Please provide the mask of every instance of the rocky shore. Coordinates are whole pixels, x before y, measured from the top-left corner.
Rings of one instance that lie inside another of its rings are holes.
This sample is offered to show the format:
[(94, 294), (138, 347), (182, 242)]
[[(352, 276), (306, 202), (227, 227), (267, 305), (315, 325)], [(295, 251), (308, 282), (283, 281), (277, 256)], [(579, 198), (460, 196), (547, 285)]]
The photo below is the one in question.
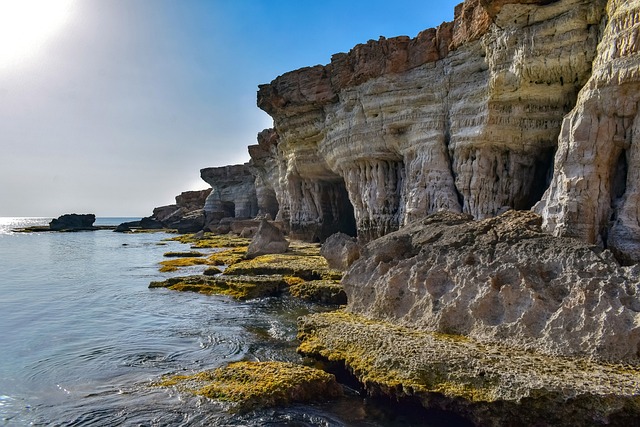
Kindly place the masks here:
[(213, 187), (209, 192), (178, 200), (174, 207), (154, 211), (153, 219), (167, 225), (176, 218), (178, 231), (255, 236), (265, 221), (287, 238), (269, 239), (277, 249), (246, 257), (249, 242), (211, 255), (204, 261), (179, 261), (184, 264), (222, 264), (222, 268), (192, 279), (172, 279), (152, 286), (230, 295), (239, 299), (287, 293), (302, 295), (335, 295), (344, 309), (300, 319), (300, 353), (325, 364), (326, 370), (348, 372), (371, 395), (418, 402), (424, 407), (452, 410), (478, 425), (633, 425), (640, 417), (640, 231), (639, 186), (640, 0), (467, 0), (456, 8), (454, 21), (409, 37), (373, 40), (333, 56), (330, 64), (291, 71), (258, 88), (258, 106), (272, 116), (275, 127), (259, 133), (248, 164), (202, 169), (201, 176)]

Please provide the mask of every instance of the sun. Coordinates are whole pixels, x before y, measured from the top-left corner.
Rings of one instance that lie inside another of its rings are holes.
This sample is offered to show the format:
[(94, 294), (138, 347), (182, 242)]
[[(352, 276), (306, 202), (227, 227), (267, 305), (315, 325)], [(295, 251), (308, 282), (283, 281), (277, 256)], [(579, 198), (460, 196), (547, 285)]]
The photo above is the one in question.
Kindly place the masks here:
[(63, 28), (70, 16), (74, 0), (0, 0), (0, 69), (14, 67), (34, 57), (45, 47), (45, 43)]

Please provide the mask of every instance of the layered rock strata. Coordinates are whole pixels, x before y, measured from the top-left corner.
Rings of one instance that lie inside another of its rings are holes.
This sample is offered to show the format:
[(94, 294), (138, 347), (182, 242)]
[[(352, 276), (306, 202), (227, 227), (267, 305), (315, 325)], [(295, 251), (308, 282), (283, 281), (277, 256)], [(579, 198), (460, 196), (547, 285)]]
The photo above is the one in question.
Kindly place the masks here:
[(254, 218), (258, 212), (258, 206), (255, 183), (255, 178), (247, 164), (200, 169), (201, 178), (213, 187), (203, 207), (209, 223), (215, 223), (224, 218)]
[[(480, 219), (493, 216), (507, 208), (529, 209), (538, 201), (547, 187), (563, 116), (574, 107), (579, 90), (589, 80), (604, 19), (606, 1), (566, 0), (554, 1), (467, 1), (456, 9), (455, 21), (420, 33), (416, 38), (400, 37), (367, 42), (346, 54), (336, 54), (329, 65), (301, 69), (286, 74), (259, 88), (258, 105), (273, 117), (278, 140), (272, 163), (278, 165), (278, 188), (275, 192), (285, 221), (294, 229), (306, 229), (319, 221), (318, 202), (333, 189), (334, 205), (351, 204), (359, 238), (369, 240), (391, 232), (410, 221), (440, 210), (463, 212)], [(348, 208), (337, 213), (349, 216)]]
[(545, 218), (545, 230), (561, 236), (573, 236), (589, 242), (608, 246), (624, 263), (637, 263), (640, 259), (640, 126), (640, 54), (640, 1), (610, 0), (607, 5), (608, 20), (600, 43), (590, 79), (580, 93), (576, 107), (564, 119), (557, 149), (552, 183), (536, 209)]

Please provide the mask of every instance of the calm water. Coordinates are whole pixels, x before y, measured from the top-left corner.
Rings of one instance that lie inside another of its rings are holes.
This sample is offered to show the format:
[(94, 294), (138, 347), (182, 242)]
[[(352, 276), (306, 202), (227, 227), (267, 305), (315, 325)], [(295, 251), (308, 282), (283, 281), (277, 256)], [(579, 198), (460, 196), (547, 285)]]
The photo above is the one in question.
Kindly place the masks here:
[[(237, 360), (299, 360), (295, 352), (295, 319), (315, 308), (287, 298), (272, 298), (239, 303), (226, 298), (148, 288), (149, 281), (167, 278), (167, 274), (159, 273), (157, 264), (165, 251), (187, 248), (176, 242), (161, 242), (167, 235), (156, 233), (123, 234), (106, 231), (71, 233), (11, 233), (11, 228), (48, 223), (49, 219), (0, 218), (0, 422), (4, 425), (98, 426), (231, 425), (358, 426), (423, 425), (422, 418), (409, 420), (398, 414), (390, 414), (356, 395), (331, 403), (261, 411), (240, 416), (225, 413), (215, 402), (152, 387), (151, 383), (165, 374), (209, 369)], [(95, 224), (116, 224), (128, 219), (98, 219)], [(441, 425), (437, 418), (428, 425)]]

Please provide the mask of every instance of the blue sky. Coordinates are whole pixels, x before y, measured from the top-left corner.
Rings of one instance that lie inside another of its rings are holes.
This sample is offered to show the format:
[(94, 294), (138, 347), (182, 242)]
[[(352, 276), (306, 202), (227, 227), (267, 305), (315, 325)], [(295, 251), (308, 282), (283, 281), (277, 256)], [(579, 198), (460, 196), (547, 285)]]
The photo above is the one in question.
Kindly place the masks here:
[[(452, 19), (456, 1), (394, 1), (184, 0), (68, 0), (64, 24), (48, 36), (25, 58), (0, 65), (0, 216), (56, 216), (70, 212), (95, 213), (100, 216), (150, 216), (153, 207), (173, 203), (173, 197), (183, 191), (207, 187), (199, 178), (199, 168), (248, 162), (247, 146), (256, 142), (256, 133), (271, 125), (271, 118), (256, 107), (256, 87), (292, 69), (330, 62), (331, 54), (349, 51), (354, 45), (381, 36), (415, 35), (420, 31)], [(17, 22), (32, 18), (16, 15)], [(26, 0), (0, 0), (6, 4)], [(25, 36), (19, 32), (5, 40)]]

